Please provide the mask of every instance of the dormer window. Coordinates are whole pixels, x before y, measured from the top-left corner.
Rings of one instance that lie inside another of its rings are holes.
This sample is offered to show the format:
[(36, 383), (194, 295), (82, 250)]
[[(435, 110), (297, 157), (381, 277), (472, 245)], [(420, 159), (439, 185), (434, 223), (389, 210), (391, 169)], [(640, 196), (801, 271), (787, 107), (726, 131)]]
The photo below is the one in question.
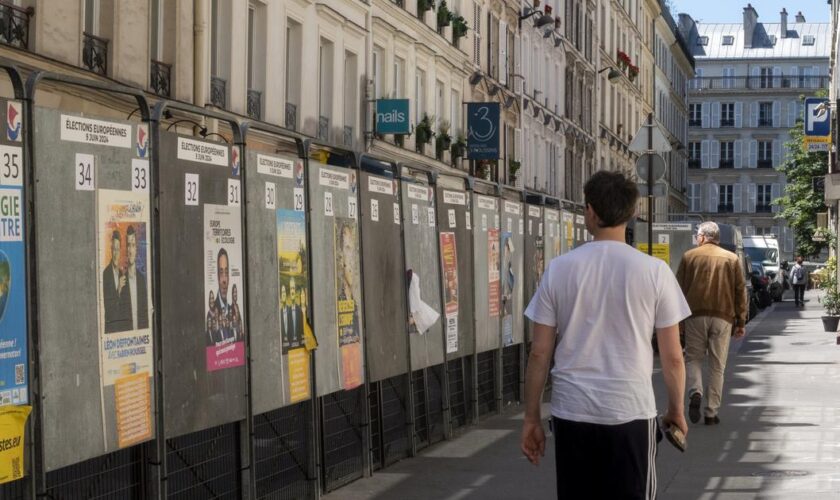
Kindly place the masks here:
[(707, 46), (709, 41), (709, 38), (706, 36), (702, 36), (698, 38), (697, 43), (698, 46)]
[(811, 46), (815, 45), (815, 37), (812, 35), (804, 35), (802, 39), (802, 45), (805, 46)]
[(723, 35), (722, 45), (733, 45), (734, 43), (734, 36), (728, 35), (724, 36)]

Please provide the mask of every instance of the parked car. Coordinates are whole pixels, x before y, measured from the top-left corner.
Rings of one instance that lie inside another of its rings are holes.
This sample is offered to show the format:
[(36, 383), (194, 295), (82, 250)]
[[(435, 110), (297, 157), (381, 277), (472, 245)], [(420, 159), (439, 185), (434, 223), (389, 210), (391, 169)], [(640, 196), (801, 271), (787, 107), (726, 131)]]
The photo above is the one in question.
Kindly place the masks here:
[(784, 291), (784, 285), (785, 275), (781, 267), (781, 263), (778, 242), (775, 237), (767, 235), (757, 235), (744, 237), (744, 250), (751, 258), (753, 262), (760, 262), (765, 269), (765, 275), (770, 279), (769, 290), (774, 301), (781, 301)]
[(771, 305), (773, 301), (770, 291), (771, 278), (767, 274), (766, 269), (762, 263), (758, 262), (752, 262), (751, 280), (753, 288), (753, 292), (757, 307), (763, 309)]
[(747, 322), (751, 321), (759, 312), (758, 300), (755, 294), (755, 290), (752, 283), (752, 264), (749, 256), (745, 255), (742, 261), (744, 273), (745, 284), (748, 302), (748, 313)]
[(747, 321), (753, 318), (758, 312), (758, 306), (752, 304), (754, 292), (751, 277), (751, 264), (748, 256), (744, 251), (742, 234), (739, 228), (733, 225), (720, 223), (718, 225), (720, 232), (720, 247), (736, 254), (740, 262), (745, 274), (745, 292), (748, 302), (749, 307)]

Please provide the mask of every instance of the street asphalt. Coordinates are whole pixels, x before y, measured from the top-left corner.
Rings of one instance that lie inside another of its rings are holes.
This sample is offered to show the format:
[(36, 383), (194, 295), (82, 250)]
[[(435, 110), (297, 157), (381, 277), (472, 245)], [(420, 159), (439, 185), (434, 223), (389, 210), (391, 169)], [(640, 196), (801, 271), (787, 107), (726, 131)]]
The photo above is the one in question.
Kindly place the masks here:
[[(824, 332), (820, 318), (822, 312), (816, 292), (807, 292), (805, 309), (795, 308), (790, 299), (765, 310), (748, 325), (746, 338), (731, 344), (719, 425), (689, 424), (688, 450), (683, 455), (663, 440), (657, 457), (659, 499), (733, 500), (738, 499), (840, 499), (840, 345), (836, 345), (835, 334)], [(519, 452), (519, 434), (522, 418), (521, 408), (512, 407), (467, 430), (454, 439), (425, 449), (416, 457), (407, 459), (322, 497), (329, 500), (421, 500), (474, 500), (545, 499), (556, 498), (553, 455), (554, 443), (551, 439), (540, 467), (531, 466)], [(665, 406), (666, 392), (658, 365), (653, 376), (660, 412)]]

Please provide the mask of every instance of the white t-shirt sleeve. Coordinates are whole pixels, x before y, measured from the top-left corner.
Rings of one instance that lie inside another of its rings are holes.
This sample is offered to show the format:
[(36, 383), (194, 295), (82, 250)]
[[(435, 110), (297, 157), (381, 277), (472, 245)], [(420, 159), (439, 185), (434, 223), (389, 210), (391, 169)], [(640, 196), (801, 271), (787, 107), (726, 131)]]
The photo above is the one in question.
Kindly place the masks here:
[(677, 324), (691, 315), (691, 310), (677, 281), (670, 269), (663, 261), (657, 270), (658, 279), (656, 307), (655, 316), (655, 328), (666, 328)]
[(550, 264), (549, 268), (545, 270), (540, 284), (536, 292), (524, 313), (533, 322), (552, 327), (556, 327), (557, 320), (556, 315), (556, 309), (550, 282), (551, 270)]

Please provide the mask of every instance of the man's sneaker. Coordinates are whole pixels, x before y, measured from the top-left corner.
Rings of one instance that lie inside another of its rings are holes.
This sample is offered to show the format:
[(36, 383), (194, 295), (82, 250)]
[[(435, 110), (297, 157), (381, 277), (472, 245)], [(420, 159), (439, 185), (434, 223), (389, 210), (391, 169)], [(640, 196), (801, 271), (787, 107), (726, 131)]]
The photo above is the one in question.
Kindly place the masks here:
[(690, 396), (689, 411), (689, 418), (692, 423), (695, 423), (699, 422), (700, 416), (700, 408), (702, 396), (699, 392), (696, 392)]
[(715, 417), (704, 417), (704, 421), (705, 425), (716, 425), (720, 423), (720, 420), (718, 416), (713, 416)]

